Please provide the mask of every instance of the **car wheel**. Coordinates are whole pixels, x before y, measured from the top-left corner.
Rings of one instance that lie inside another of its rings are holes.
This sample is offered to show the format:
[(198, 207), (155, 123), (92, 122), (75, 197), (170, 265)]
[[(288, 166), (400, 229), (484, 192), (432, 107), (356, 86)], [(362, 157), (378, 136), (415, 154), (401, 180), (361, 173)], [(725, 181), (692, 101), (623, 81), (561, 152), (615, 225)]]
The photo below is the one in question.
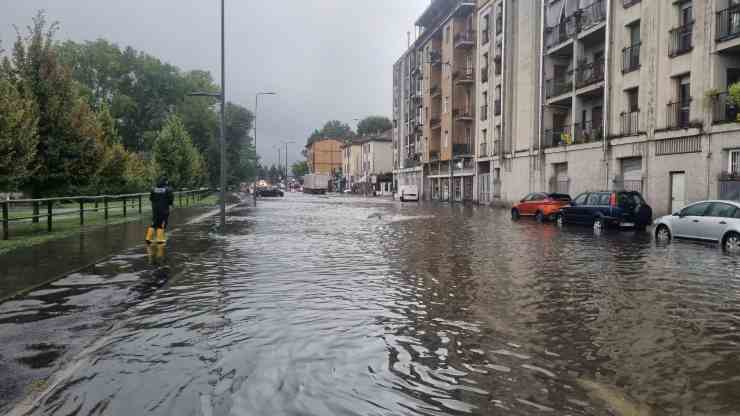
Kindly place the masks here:
[(535, 218), (538, 223), (542, 223), (545, 221), (545, 217), (543, 213), (540, 211), (538, 211), (535, 216)]
[(563, 227), (565, 223), (564, 220), (564, 218), (562, 214), (557, 214), (555, 220), (558, 227)]
[(400, 202), (405, 202), (405, 200), (402, 196), (400, 199)]
[(512, 220), (517, 220), (520, 218), (520, 214), (518, 210), (519, 209), (514, 208), (511, 212), (511, 216)]
[(731, 232), (724, 238), (723, 247), (725, 250), (733, 252), (740, 252), (740, 234), (735, 232)]
[(599, 233), (603, 232), (606, 227), (606, 226), (605, 222), (603, 218), (600, 217), (595, 219), (593, 225), (593, 229), (595, 233)]
[(655, 233), (655, 237), (657, 241), (662, 242), (667, 242), (671, 240), (671, 235), (670, 231), (666, 225), (659, 225), (656, 230)]

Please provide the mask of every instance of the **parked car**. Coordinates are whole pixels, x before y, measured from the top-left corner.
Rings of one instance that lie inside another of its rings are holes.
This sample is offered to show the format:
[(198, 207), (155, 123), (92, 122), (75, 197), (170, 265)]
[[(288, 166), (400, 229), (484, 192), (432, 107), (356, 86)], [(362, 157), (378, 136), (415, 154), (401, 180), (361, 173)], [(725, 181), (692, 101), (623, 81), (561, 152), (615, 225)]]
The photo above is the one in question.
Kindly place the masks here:
[(568, 194), (552, 193), (547, 193), (538, 192), (531, 193), (522, 198), (519, 203), (513, 206), (511, 212), (512, 219), (516, 220), (523, 216), (534, 216), (538, 222), (542, 222), (554, 219), (562, 207), (566, 206), (571, 202), (571, 198)]
[(402, 185), (399, 190), (400, 200), (401, 202), (412, 201), (419, 201), (418, 190), (415, 185)]
[(652, 223), (652, 209), (645, 201), (641, 194), (635, 191), (603, 191), (599, 192), (584, 192), (571, 201), (570, 205), (562, 208), (557, 216), (557, 225), (571, 224), (592, 225), (595, 231), (600, 231), (609, 227), (631, 227), (637, 229), (643, 229)]
[(673, 238), (677, 238), (712, 241), (721, 243), (722, 247), (730, 251), (740, 251), (740, 203), (730, 201), (713, 200), (696, 202), (671, 215), (663, 216), (656, 220), (655, 236), (657, 241), (669, 241)]
[(257, 196), (264, 197), (283, 197), (284, 195), (283, 191), (276, 187), (267, 187), (265, 188), (258, 188), (257, 191)]

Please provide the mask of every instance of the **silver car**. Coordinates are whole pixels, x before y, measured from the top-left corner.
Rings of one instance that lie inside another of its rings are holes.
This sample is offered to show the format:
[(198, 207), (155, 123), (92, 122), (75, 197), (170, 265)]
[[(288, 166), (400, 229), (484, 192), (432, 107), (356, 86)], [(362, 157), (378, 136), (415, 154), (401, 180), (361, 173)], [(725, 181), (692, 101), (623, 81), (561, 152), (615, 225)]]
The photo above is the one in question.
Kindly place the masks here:
[(689, 205), (674, 214), (661, 217), (655, 221), (655, 236), (657, 241), (668, 241), (672, 238), (681, 238), (720, 242), (725, 249), (733, 251), (740, 251), (740, 203), (732, 201), (711, 200), (697, 202)]

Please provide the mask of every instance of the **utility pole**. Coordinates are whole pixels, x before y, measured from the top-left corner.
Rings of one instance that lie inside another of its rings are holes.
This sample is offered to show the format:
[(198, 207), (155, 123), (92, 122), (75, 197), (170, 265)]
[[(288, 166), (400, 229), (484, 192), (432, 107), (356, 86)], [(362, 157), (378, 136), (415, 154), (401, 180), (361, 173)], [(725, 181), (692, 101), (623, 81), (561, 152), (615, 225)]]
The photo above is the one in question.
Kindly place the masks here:
[(220, 105), (221, 118), (220, 133), (220, 186), (221, 190), (220, 203), (220, 222), (221, 230), (225, 232), (226, 218), (226, 203), (225, 199), (226, 185), (226, 171), (225, 128), (225, 96), (226, 92), (225, 87), (225, 32), (224, 28), (225, 24), (225, 9), (224, 4), (225, 0), (221, 0), (221, 82)]
[[(257, 121), (258, 109), (259, 97), (263, 95), (276, 95), (276, 92), (258, 92), (255, 96), (255, 101), (254, 124), (254, 141), (256, 161), (258, 160), (257, 151)], [(255, 178), (253, 197), (254, 204), (255, 208), (257, 204), (257, 191), (256, 193), (257, 185), (257, 178)]]

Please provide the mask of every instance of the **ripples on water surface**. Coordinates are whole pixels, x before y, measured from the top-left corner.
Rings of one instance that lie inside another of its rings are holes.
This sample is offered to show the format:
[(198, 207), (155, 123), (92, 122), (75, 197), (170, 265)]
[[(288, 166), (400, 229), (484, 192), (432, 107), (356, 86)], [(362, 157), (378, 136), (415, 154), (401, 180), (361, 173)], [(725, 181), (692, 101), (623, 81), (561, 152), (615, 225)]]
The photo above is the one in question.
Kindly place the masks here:
[(628, 232), (594, 236), (589, 229), (560, 229), (527, 221), (512, 224), (505, 212), (483, 208), (441, 205), (400, 205), (391, 201), (336, 197), (324, 198), (290, 194), (284, 200), (263, 200), (257, 210), (235, 210), (227, 236), (210, 235), (208, 225), (191, 227), (185, 232), (210, 242), (186, 256), (188, 264), (166, 286), (125, 311), (114, 328), (94, 345), (95, 352), (43, 401), (36, 414), (372, 415), (541, 414), (571, 415), (638, 414), (740, 414), (740, 308), (739, 257), (727, 256), (712, 246), (682, 243), (657, 248), (648, 234)]

